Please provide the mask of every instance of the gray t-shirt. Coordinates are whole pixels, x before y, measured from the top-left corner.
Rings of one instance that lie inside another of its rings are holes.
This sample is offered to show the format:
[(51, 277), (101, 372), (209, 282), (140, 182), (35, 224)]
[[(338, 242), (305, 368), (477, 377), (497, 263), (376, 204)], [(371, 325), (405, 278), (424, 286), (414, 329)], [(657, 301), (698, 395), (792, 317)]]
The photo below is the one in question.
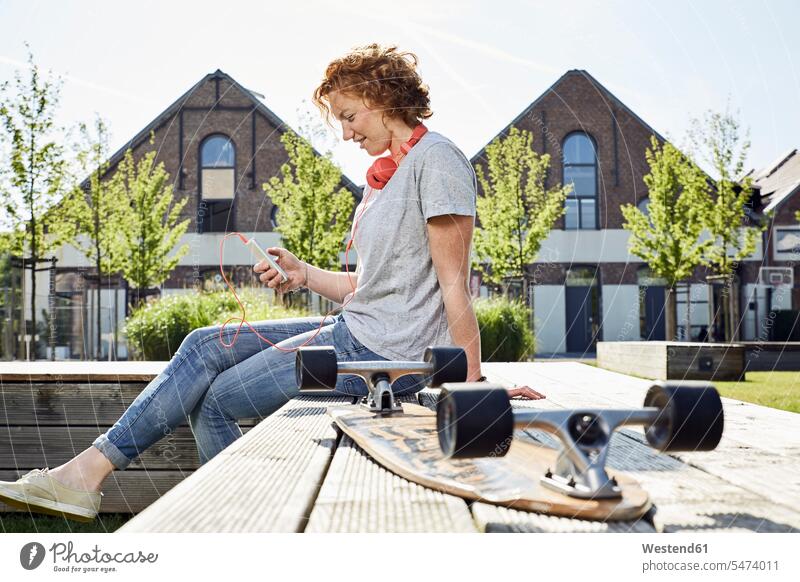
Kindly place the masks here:
[(401, 161), (396, 173), (382, 190), (372, 190), (370, 186), (365, 186), (363, 198), (353, 216), (358, 218), (353, 246), (358, 254), (359, 283), (352, 301), (347, 303), (352, 293), (344, 298), (343, 317), (352, 335), (374, 353), (391, 360), (421, 360), (427, 346), (452, 345), (443, 298), (431, 256), (426, 222), (428, 218), (448, 214), (476, 216), (477, 183), (475, 173), (469, 161), (454, 143), (440, 134), (428, 131)]

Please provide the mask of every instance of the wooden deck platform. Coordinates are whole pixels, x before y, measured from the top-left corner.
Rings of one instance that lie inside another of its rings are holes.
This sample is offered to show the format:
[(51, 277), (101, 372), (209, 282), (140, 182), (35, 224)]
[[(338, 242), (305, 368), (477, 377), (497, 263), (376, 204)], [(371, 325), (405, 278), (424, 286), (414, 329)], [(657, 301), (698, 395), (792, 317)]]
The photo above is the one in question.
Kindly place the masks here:
[[(321, 395), (299, 397), (262, 422), (204, 466), (196, 470), (147, 467), (148, 460), (142, 457), (142, 473), (161, 484), (160, 497), (119, 531), (242, 532), (571, 532), (800, 531), (800, 436), (798, 415), (723, 398), (727, 423), (722, 441), (716, 451), (700, 453), (659, 454), (645, 445), (641, 430), (625, 429), (616, 433), (608, 464), (635, 476), (651, 494), (657, 509), (650, 519), (627, 523), (603, 523), (551, 517), (462, 500), (411, 483), (378, 466), (362, 450), (335, 429), (325, 411), (330, 404), (347, 404), (351, 399)], [(546, 408), (600, 407), (639, 407), (651, 382), (573, 362), (486, 364), (482, 368), (491, 381), (532, 385), (549, 396), (545, 401), (516, 401), (514, 406)], [(112, 489), (123, 503), (135, 496), (126, 486), (126, 471), (114, 473), (107, 484), (105, 504)], [(19, 399), (0, 418), (6, 424), (32, 418)], [(12, 383), (19, 387), (23, 380), (0, 365), (0, 388), (5, 396)], [(517, 435), (547, 444), (553, 439), (537, 430)], [(418, 395), (421, 403), (431, 405), (437, 391), (425, 390)], [(165, 474), (175, 477), (166, 487)], [(0, 442), (0, 460), (6, 446)], [(138, 373), (133, 365), (126, 373)]]
[[(35, 468), (58, 466), (90, 446), (96, 437), (110, 428), (147, 384), (166, 368), (167, 362), (1, 362), (0, 367), (0, 480), (10, 481)], [(105, 483), (101, 512), (106, 513), (139, 513), (194, 471), (200, 465), (194, 439), (188, 424), (183, 424), (136, 459), (127, 470), (114, 472)], [(245, 419), (240, 424), (244, 433), (248, 432), (261, 419)], [(10, 507), (0, 502), (0, 512), (11, 511)]]

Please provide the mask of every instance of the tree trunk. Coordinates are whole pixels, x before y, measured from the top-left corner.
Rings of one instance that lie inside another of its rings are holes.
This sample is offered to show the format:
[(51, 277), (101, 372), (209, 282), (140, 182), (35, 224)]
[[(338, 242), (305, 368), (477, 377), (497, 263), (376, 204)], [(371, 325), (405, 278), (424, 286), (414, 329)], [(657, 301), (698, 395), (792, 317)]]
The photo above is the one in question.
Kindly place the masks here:
[(665, 336), (667, 341), (675, 341), (677, 336), (677, 310), (675, 285), (665, 287)]
[(48, 322), (48, 343), (50, 351), (50, 361), (55, 361), (55, 332), (57, 320), (56, 315), (56, 301), (55, 290), (56, 286), (55, 279), (55, 270), (56, 260), (52, 257), (49, 275), (49, 285), (48, 308), (49, 313)]
[(728, 311), (730, 324), (730, 332), (728, 341), (734, 342), (739, 340), (740, 336), (740, 304), (739, 283), (737, 275), (735, 273), (730, 276), (729, 293), (729, 307)]
[(96, 316), (96, 324), (97, 342), (95, 352), (95, 359), (99, 361), (101, 358), (101, 348), (102, 346), (101, 339), (101, 263), (99, 253), (96, 256), (97, 284), (97, 293)]
[[(113, 332), (113, 360), (116, 361), (118, 360), (118, 347), (117, 349), (118, 341), (118, 290), (116, 287), (114, 290), (114, 311), (112, 320)], [(110, 275), (109, 280), (110, 282)]]
[[(36, 360), (36, 261), (37, 257), (35, 251), (32, 254), (32, 269), (31, 267), (32, 281), (31, 306), (32, 326), (31, 349), (28, 354), (28, 359), (31, 360), (31, 352), (33, 355), (33, 360)], [(24, 333), (28, 333), (26, 329)]]
[(733, 320), (731, 311), (732, 297), (732, 276), (726, 276), (723, 283), (720, 309), (720, 313), (722, 318), (723, 340), (725, 342), (730, 342), (733, 334)]
[(706, 278), (707, 284), (707, 296), (708, 314), (709, 323), (706, 341), (713, 342), (717, 341), (716, 332), (716, 312), (714, 287), (708, 277)]
[(530, 296), (530, 288), (531, 284), (528, 278), (526, 273), (523, 273), (523, 285), (522, 285), (524, 300), (524, 304), (528, 311), (528, 316), (529, 324), (532, 331), (534, 329), (533, 320), (533, 307), (532, 302)]

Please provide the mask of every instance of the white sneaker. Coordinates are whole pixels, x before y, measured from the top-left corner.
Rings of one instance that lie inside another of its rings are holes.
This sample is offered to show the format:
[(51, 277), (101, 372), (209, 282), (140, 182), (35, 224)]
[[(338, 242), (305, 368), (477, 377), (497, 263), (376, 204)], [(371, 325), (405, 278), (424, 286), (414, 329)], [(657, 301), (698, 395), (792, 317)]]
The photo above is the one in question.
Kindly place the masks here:
[(73, 520), (89, 522), (95, 519), (100, 508), (102, 493), (67, 487), (58, 481), (49, 474), (49, 468), (32, 470), (14, 482), (0, 481), (0, 501), (17, 508), (34, 512), (66, 517)]

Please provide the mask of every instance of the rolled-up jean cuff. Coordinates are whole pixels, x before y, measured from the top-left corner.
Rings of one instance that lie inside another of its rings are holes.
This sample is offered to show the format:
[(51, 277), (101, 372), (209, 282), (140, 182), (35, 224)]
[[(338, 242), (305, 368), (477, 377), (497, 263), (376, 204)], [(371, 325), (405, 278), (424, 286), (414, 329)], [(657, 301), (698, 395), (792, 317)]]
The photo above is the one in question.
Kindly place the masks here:
[(92, 445), (105, 455), (108, 459), (118, 470), (125, 470), (132, 461), (132, 460), (126, 457), (115, 445), (111, 443), (105, 433), (96, 438)]

